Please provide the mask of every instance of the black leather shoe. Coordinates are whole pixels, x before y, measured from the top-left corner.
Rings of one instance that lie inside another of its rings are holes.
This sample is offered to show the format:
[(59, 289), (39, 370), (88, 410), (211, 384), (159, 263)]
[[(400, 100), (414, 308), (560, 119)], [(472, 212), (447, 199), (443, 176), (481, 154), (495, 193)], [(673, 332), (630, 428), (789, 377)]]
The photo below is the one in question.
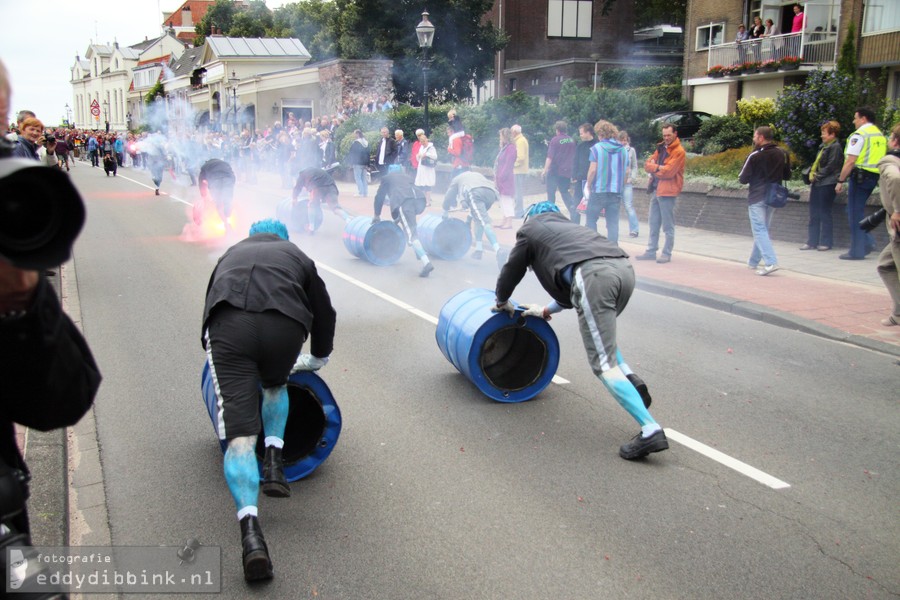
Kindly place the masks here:
[(249, 515), (240, 520), (242, 539), (242, 552), (244, 576), (246, 581), (257, 581), (271, 579), (274, 575), (274, 569), (268, 553), (268, 549), (259, 524), (257, 517)]
[(852, 256), (850, 253), (840, 254), (839, 259), (844, 260), (863, 260), (864, 258), (865, 257), (860, 257)]
[(634, 460), (642, 458), (651, 453), (666, 450), (669, 446), (664, 431), (661, 429), (648, 438), (644, 438), (640, 432), (627, 443), (621, 446), (619, 453), (622, 458), (629, 460)]
[(263, 465), (263, 477), (262, 490), (265, 495), (272, 497), (290, 497), (291, 491), (284, 475), (283, 468), (282, 449), (269, 445), (266, 449)]
[(642, 398), (645, 408), (649, 408), (652, 402), (652, 399), (646, 384), (638, 375), (633, 373), (626, 376), (627, 378), (637, 390)]
[(433, 264), (429, 262), (424, 266), (423, 267), (421, 271), (419, 276), (423, 278), (427, 278), (430, 273), (434, 270), (434, 268)]

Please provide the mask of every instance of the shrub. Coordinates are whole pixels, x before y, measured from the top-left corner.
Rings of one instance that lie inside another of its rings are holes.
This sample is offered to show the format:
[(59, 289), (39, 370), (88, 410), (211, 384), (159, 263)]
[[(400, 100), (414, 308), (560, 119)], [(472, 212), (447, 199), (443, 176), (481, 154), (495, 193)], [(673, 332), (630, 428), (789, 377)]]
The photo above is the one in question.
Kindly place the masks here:
[(629, 90), (630, 94), (638, 95), (646, 99), (650, 110), (655, 115), (670, 112), (686, 110), (690, 110), (689, 102), (683, 98), (683, 87), (679, 84), (665, 84), (659, 86), (636, 88)]
[(770, 98), (757, 98), (753, 97), (749, 99), (741, 99), (737, 101), (737, 110), (741, 120), (755, 128), (756, 126), (772, 124), (777, 108), (774, 99)]
[(695, 151), (704, 155), (745, 146), (753, 137), (753, 126), (745, 122), (737, 115), (725, 115), (723, 116), (714, 116), (705, 122), (694, 137)]
[(781, 137), (798, 156), (802, 163), (810, 165), (815, 158), (820, 140), (820, 127), (825, 121), (836, 120), (841, 124), (841, 134), (845, 137), (855, 130), (852, 120), (856, 106), (870, 102), (878, 114), (882, 109), (884, 100), (873, 93), (877, 86), (867, 77), (858, 78), (836, 71), (817, 70), (810, 73), (803, 84), (786, 86), (779, 95), (774, 121)]
[(619, 89), (627, 89), (647, 87), (661, 85), (680, 85), (682, 77), (682, 66), (658, 66), (656, 67), (620, 68), (605, 70), (598, 75), (600, 86)]
[(706, 176), (721, 177), (727, 179), (737, 179), (741, 169), (747, 157), (754, 148), (746, 145), (741, 147), (731, 149), (711, 155), (694, 157), (687, 159), (685, 169), (686, 175), (697, 176)]

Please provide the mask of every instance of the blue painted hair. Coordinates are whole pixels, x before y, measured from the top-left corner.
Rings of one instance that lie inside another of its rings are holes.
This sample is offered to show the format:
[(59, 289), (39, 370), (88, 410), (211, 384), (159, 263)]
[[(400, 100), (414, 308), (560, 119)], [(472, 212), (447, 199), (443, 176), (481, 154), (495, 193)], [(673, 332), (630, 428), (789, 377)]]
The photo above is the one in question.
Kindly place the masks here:
[(285, 240), (289, 239), (288, 231), (284, 223), (275, 219), (267, 219), (252, 223), (249, 232), (249, 237), (258, 234), (275, 234)]
[(550, 212), (560, 213), (560, 209), (553, 203), (544, 201), (534, 204), (528, 208), (525, 217), (526, 219), (533, 216)]

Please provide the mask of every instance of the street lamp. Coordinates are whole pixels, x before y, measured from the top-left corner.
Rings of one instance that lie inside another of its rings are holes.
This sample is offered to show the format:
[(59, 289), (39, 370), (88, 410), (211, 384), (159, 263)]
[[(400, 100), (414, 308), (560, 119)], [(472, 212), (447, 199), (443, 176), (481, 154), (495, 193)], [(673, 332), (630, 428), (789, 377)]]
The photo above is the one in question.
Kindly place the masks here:
[(428, 51), (432, 45), (435, 28), (428, 18), (429, 14), (426, 9), (422, 14), (422, 21), (417, 25), (416, 30), (419, 45), (423, 50), (423, 58), (422, 62), (423, 66), (424, 92), (424, 130), (426, 134), (430, 136), (428, 105), (429, 92), (428, 85), (428, 74), (429, 66)]
[(231, 78), (227, 79), (230, 86), (231, 84), (233, 95), (233, 99), (234, 131), (238, 131), (237, 114), (237, 104), (236, 97), (237, 89), (240, 79), (236, 77), (235, 71), (232, 71)]
[(589, 56), (594, 62), (593, 90), (595, 93), (597, 89), (598, 69), (598, 63), (601, 55), (597, 53), (594, 53)]
[(68, 126), (70, 127), (72, 126), (71, 119), (71, 109), (67, 102), (65, 105), (66, 115), (66, 121)]
[(104, 108), (104, 113), (105, 129), (108, 134), (109, 130), (109, 101), (105, 100), (103, 104)]

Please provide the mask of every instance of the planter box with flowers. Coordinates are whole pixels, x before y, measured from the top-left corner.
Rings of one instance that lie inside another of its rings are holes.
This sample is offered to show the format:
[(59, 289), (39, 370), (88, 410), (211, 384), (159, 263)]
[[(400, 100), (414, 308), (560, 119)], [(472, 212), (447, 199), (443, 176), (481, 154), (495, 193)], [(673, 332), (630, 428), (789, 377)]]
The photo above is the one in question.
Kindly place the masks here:
[(716, 65), (709, 68), (707, 72), (707, 76), (713, 78), (720, 78), (724, 76), (724, 67), (721, 65)]
[(761, 62), (759, 66), (760, 72), (773, 72), (777, 71), (780, 65), (780, 61), (770, 59)]
[(779, 68), (783, 71), (798, 70), (802, 61), (801, 57), (796, 56), (787, 56), (781, 59)]
[(743, 65), (734, 65), (723, 68), (722, 73), (727, 77), (733, 77), (740, 76), (743, 72)]
[(752, 74), (757, 72), (759, 68), (759, 62), (751, 61), (743, 63), (742, 67), (745, 74)]

